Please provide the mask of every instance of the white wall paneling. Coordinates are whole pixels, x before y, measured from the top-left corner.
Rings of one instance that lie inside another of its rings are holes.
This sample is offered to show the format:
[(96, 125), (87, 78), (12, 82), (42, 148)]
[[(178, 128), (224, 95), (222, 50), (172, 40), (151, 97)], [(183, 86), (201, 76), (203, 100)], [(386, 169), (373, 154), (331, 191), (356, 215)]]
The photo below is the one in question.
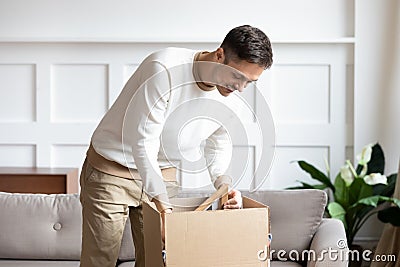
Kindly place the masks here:
[(353, 87), (351, 83), (353, 77), (347, 77), (352, 74), (350, 69), (353, 65), (353, 44), (331, 44), (313, 43), (311, 44), (287, 44), (275, 45), (276, 60), (267, 79), (259, 82), (259, 87), (266, 87), (265, 91), (270, 91), (266, 95), (270, 104), (275, 122), (276, 132), (276, 156), (269, 179), (265, 186), (267, 188), (284, 188), (290, 185), (297, 185), (295, 181), (304, 179), (310, 182), (307, 174), (290, 171), (294, 168), (299, 168), (297, 164), (289, 163), (294, 160), (305, 160), (316, 165), (320, 170), (325, 171), (324, 157), (326, 158), (332, 170), (338, 170), (347, 158), (345, 148), (352, 145), (353, 128), (351, 122), (345, 120), (352, 109), (347, 103), (352, 100)]
[[(2, 42), (0, 46), (0, 126), (2, 130), (0, 134), (0, 166), (80, 167), (84, 157), (91, 134), (102, 116), (111, 105), (121, 90), (124, 84), (146, 55), (155, 50), (172, 45), (170, 44), (99, 43), (11, 42)], [(191, 48), (200, 47), (207, 49), (214, 49), (216, 44), (205, 43), (201, 44), (189, 44), (174, 44)]]
[(63, 65), (52, 65), (51, 72), (51, 109), (50, 113), (52, 122), (95, 122), (99, 121), (108, 108), (108, 66), (97, 64), (88, 65), (84, 64), (65, 64)]
[(84, 159), (83, 155), (85, 155), (87, 148), (87, 144), (80, 144), (76, 145), (72, 144), (53, 144), (51, 147), (51, 166), (76, 167), (80, 167), (83, 163)]
[[(213, 50), (218, 43), (107, 43), (31, 42), (25, 43), (0, 43), (0, 70), (5, 74), (1, 80), (3, 88), (2, 92), (5, 96), (14, 91), (11, 86), (17, 87), (12, 96), (22, 104), (9, 105), (1, 114), (3, 120), (1, 125), (8, 128), (0, 134), (0, 143), (14, 143), (20, 145), (34, 145), (35, 149), (26, 154), (27, 159), (17, 164), (39, 166), (80, 167), (92, 132), (102, 116), (118, 95), (124, 84), (145, 56), (155, 50), (172, 45), (197, 49)], [(346, 105), (352, 78), (347, 77), (351, 73), (353, 45), (346, 43), (274, 43), (275, 63), (271, 70), (266, 71), (258, 82), (257, 88), (265, 96), (273, 114), (276, 130), (276, 158), (270, 176), (262, 187), (267, 188), (283, 188), (292, 184), (300, 177), (292, 171), (286, 171), (294, 168), (290, 161), (301, 158), (317, 164), (321, 169), (324, 155), (335, 168), (345, 160), (345, 146), (353, 146), (346, 134), (352, 131), (352, 124), (346, 124)], [(249, 160), (245, 174), (238, 185), (243, 189), (251, 186), (252, 175), (259, 159), (256, 152), (261, 143), (257, 136), (257, 127), (252, 112), (247, 112), (243, 117), (250, 140), (250, 144), (237, 144), (236, 151), (242, 151), (245, 159), (234, 158), (229, 172), (238, 180), (242, 171), (235, 169), (242, 160)], [(190, 177), (181, 177), (182, 182), (190, 186), (206, 186), (209, 182), (206, 172), (194, 179)], [(250, 87), (242, 95), (257, 116), (258, 111), (255, 89)], [(19, 113), (11, 109), (19, 105), (24, 106), (25, 112)], [(4, 157), (0, 161), (0, 165), (10, 165)], [(13, 84), (14, 78), (18, 77), (18, 82)]]
[(308, 146), (276, 146), (276, 158), (271, 173), (271, 177), (267, 180), (268, 188), (284, 188), (290, 185), (300, 185), (295, 181), (299, 180), (311, 184), (315, 184), (316, 182), (303, 172), (295, 161), (300, 160), (306, 160), (320, 167), (321, 171), (325, 172), (325, 166), (324, 159), (330, 160), (330, 145), (323, 146), (312, 145)]
[[(214, 49), (230, 28), (243, 24), (251, 24), (264, 30), (273, 41), (275, 65), (262, 76), (258, 84), (259, 90), (268, 102), (274, 116), (276, 132), (276, 153), (274, 163), (264, 188), (282, 188), (292, 185), (298, 179), (310, 180), (291, 160), (305, 159), (324, 171), (323, 157), (327, 158), (333, 172), (337, 172), (346, 158), (353, 158), (366, 143), (380, 141), (386, 153), (388, 173), (397, 171), (399, 152), (399, 77), (398, 72), (400, 60), (398, 47), (400, 34), (399, 1), (351, 0), (320, 1), (306, 0), (257, 0), (248, 5), (234, 5), (228, 0), (219, 1), (215, 13), (210, 14), (221, 19), (204, 19), (208, 7), (215, 7), (215, 2), (206, 0), (197, 8), (182, 0), (163, 1), (151, 0), (143, 4), (129, 0), (121, 0), (116, 4), (107, 0), (65, 1), (38, 0), (29, 2), (22, 0), (3, 0), (0, 6), (0, 166), (80, 166), (91, 134), (101, 116), (117, 97), (123, 85), (144, 57), (152, 51), (168, 46), (176, 46), (209, 50)], [(259, 157), (259, 140), (254, 140), (247, 147), (239, 143), (234, 149), (250, 157), (249, 168), (239, 187), (250, 187), (248, 177), (253, 172)], [(262, 100), (250, 90), (242, 95), (259, 113)], [(367, 229), (360, 237), (369, 240), (379, 237), (379, 228), (372, 225), (378, 232)], [(196, 186), (208, 183), (205, 175), (197, 185), (188, 177), (181, 177), (183, 182)], [(253, 119), (247, 115), (245, 122), (250, 133), (257, 128)], [(238, 173), (235, 162), (243, 159), (236, 158), (229, 169), (233, 176)], [(92, 96), (90, 109), (85, 107), (88, 96)]]
[(330, 65), (298, 65), (294, 64), (288, 65), (280, 64), (274, 66), (273, 73), (274, 82), (273, 89), (273, 104), (274, 118), (280, 123), (299, 124), (328, 124), (330, 121)]
[(0, 144), (0, 152), (1, 166), (17, 167), (24, 166), (35, 166), (36, 148), (34, 144), (26, 144), (10, 143), (5, 144)]
[[(204, 19), (205, 14), (201, 8), (214, 7), (216, 2), (206, 0), (197, 8), (182, 0), (163, 1), (151, 0), (144, 5), (136, 1), (124, 0), (115, 3), (107, 0), (67, 1), (38, 0), (29, 2), (22, 0), (3, 0), (0, 6), (0, 166), (79, 166), (91, 134), (99, 118), (116, 98), (125, 82), (141, 60), (152, 51), (170, 45), (212, 50), (232, 27), (243, 24), (251, 24), (264, 30), (273, 41), (275, 63), (272, 69), (266, 72), (258, 84), (261, 92), (267, 100), (274, 115), (276, 131), (276, 156), (270, 176), (263, 188), (281, 188), (291, 185), (297, 179), (307, 179), (297, 167), (289, 162), (298, 159), (308, 160), (324, 170), (323, 157), (327, 157), (333, 172), (337, 171), (345, 158), (353, 158), (366, 143), (380, 141), (386, 153), (388, 173), (397, 171), (399, 152), (399, 83), (400, 53), (398, 47), (400, 35), (399, 1), (353, 0), (318, 1), (308, 0), (256, 0), (250, 5), (232, 5), (231, 1), (223, 0), (217, 3), (221, 8), (210, 15), (221, 19)], [(259, 113), (260, 101), (249, 91), (243, 95)], [(84, 109), (87, 95), (93, 95), (93, 110)], [(362, 237), (375, 239), (380, 233), (365, 232)], [(255, 141), (251, 159), (258, 160), (258, 149)], [(249, 131), (254, 130), (254, 122), (247, 116)], [(237, 151), (248, 151), (239, 145)], [(231, 171), (237, 173), (233, 164)]]
[[(232, 160), (232, 161), (228, 168), (227, 173), (229, 175), (233, 178), (235, 187), (241, 189), (247, 190), (254, 187), (253, 175), (255, 170), (255, 145), (246, 145), (235, 145), (233, 148), (233, 154), (237, 156)], [(182, 174), (181, 172), (179, 175), (179, 180), (182, 186), (186, 189), (209, 190), (213, 188), (210, 182), (209, 175), (207, 169), (203, 169), (203, 171), (189, 174), (189, 173)], [(205, 166), (205, 160), (199, 162), (199, 166), (201, 167)], [(184, 169), (194, 169), (193, 166), (190, 168), (186, 168), (186, 166), (180, 166)]]
[(0, 64), (0, 84), (1, 88), (0, 93), (0, 122), (31, 122), (36, 120), (36, 97), (35, 90), (36, 86), (35, 81), (36, 75), (35, 70), (36, 66), (33, 64)]

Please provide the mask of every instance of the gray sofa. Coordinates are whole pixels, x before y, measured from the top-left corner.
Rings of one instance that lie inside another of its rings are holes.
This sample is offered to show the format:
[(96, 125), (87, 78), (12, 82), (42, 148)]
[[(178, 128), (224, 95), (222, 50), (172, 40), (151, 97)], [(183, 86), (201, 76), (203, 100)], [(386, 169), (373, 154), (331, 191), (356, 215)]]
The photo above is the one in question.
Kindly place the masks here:
[[(78, 194), (57, 194), (53, 195), (33, 194), (14, 194), (0, 192), (0, 267), (6, 266), (31, 267), (38, 266), (42, 267), (51, 266), (79, 266), (79, 262), (81, 239), (81, 208)], [(344, 245), (346, 239), (343, 224), (339, 220), (323, 218), (324, 209), (326, 204), (326, 194), (322, 191), (314, 190), (273, 191), (243, 192), (243, 194), (270, 206), (271, 214), (271, 229), (273, 236), (271, 250), (273, 259), (271, 267), (288, 266), (348, 266), (345, 256), (347, 249)], [(125, 267), (134, 267), (134, 249), (128, 220), (123, 239), (119, 257), (118, 266)], [(336, 260), (328, 255), (328, 250), (335, 251), (339, 256)], [(251, 226), (251, 218), (248, 225)]]

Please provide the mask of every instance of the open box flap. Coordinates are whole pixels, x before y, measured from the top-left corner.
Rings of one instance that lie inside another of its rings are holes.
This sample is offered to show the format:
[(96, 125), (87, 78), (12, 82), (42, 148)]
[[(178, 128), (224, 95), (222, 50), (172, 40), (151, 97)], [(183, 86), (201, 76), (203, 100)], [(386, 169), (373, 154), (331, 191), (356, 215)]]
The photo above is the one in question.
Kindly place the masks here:
[(268, 209), (270, 208), (266, 205), (250, 198), (243, 196), (242, 198), (243, 204), (243, 208), (268, 208)]
[(218, 209), (221, 209), (224, 202), (225, 203), (228, 199), (228, 185), (224, 184), (208, 198), (194, 210), (197, 211), (203, 211), (208, 209), (212, 205), (214, 201), (219, 200), (219, 205)]
[(143, 224), (145, 239), (144, 237), (145, 257), (146, 267), (159, 267), (163, 266), (162, 251), (161, 226), (161, 219), (160, 214), (153, 203), (143, 203)]
[(271, 225), (270, 223), (271, 219), (271, 215), (269, 206), (266, 205), (250, 198), (243, 196), (242, 198), (243, 204), (243, 208), (266, 208), (268, 211), (268, 223), (269, 221), (268, 228), (268, 233), (271, 233)]

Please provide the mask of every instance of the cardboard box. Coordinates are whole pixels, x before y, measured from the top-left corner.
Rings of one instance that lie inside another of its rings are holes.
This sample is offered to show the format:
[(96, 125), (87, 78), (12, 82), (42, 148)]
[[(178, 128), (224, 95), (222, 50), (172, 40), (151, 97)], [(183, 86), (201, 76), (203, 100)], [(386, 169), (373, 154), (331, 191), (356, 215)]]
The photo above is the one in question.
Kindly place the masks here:
[[(204, 202), (205, 198), (170, 199), (172, 204), (177, 205), (172, 214), (166, 214), (165, 225), (165, 239), (166, 267), (208, 267), (215, 266), (222, 267), (227, 266), (232, 267), (269, 266), (269, 257), (268, 236), (270, 232), (269, 207), (249, 198), (243, 197), (243, 209), (235, 210), (218, 210), (194, 211), (200, 204)], [(162, 258), (161, 219), (160, 215), (154, 204), (143, 204), (146, 267), (164, 267)]]

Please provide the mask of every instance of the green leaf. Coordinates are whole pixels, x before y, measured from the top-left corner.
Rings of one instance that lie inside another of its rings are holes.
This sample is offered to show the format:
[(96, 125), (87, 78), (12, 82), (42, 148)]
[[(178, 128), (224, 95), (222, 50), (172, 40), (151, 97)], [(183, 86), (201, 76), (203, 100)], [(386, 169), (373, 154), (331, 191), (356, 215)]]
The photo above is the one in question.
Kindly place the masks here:
[(346, 211), (345, 210), (339, 203), (335, 202), (332, 202), (328, 204), (328, 211), (331, 217), (334, 218), (341, 220), (344, 225), (345, 229), (347, 229), (346, 215)]
[(323, 190), (327, 188), (329, 188), (324, 184), (317, 184), (319, 185), (314, 185), (314, 189)]
[(360, 208), (355, 210), (356, 214), (357, 217), (360, 218), (360, 219), (365, 217), (368, 213), (374, 209), (374, 207), (372, 206), (359, 205), (359, 207)]
[(340, 173), (336, 176), (336, 178), (334, 184), (336, 189), (334, 193), (335, 201), (345, 208), (347, 208), (349, 204), (349, 195), (348, 188), (346, 185), (345, 181), (341, 178)]
[(359, 200), (373, 195), (373, 187), (370, 185), (366, 184), (362, 178), (355, 178), (355, 179), (349, 188), (349, 205), (353, 205), (355, 203)]
[(389, 199), (388, 197), (378, 196), (372, 196), (370, 197), (369, 197), (361, 199), (356, 203), (354, 204), (362, 204), (370, 206), (377, 207), (379, 201), (385, 201)]
[(367, 174), (374, 173), (379, 173), (383, 174), (384, 173), (385, 163), (385, 159), (383, 150), (379, 143), (376, 143), (372, 148), (371, 160), (367, 163), (368, 169)]
[(400, 200), (396, 198), (392, 198), (384, 196), (370, 196), (372, 197), (367, 197), (359, 200), (357, 203), (353, 204), (350, 208), (356, 207), (359, 204), (361, 204), (376, 207), (378, 206), (378, 203), (383, 201), (386, 202), (391, 202), (395, 204), (399, 207), (400, 207)]
[(285, 188), (289, 190), (298, 189), (314, 189), (323, 190), (327, 188), (327, 186), (323, 184), (312, 185), (301, 181), (296, 181), (302, 184), (301, 186), (297, 186)]
[(400, 227), (400, 208), (395, 206), (392, 206), (378, 212), (378, 219), (385, 223), (390, 223), (394, 226)]
[(310, 189), (308, 187), (300, 186), (294, 186), (292, 187), (288, 187), (284, 188), (287, 190), (291, 190), (306, 189)]
[(311, 185), (307, 183), (297, 180), (297, 182), (301, 183), (303, 185), (299, 186), (289, 187), (285, 189), (315, 189), (315, 186), (313, 185)]
[(315, 189), (315, 187), (314, 186), (304, 182), (299, 181), (303, 186), (304, 188), (309, 189)]
[(387, 185), (381, 184), (377, 184), (373, 186), (374, 195), (378, 195), (387, 196), (389, 197), (393, 195), (395, 188), (397, 176), (397, 174), (395, 173), (388, 176), (387, 175), (387, 180), (388, 184)]
[(400, 207), (400, 199), (395, 198), (391, 198), (393, 203), (399, 207)]
[(334, 193), (335, 189), (335, 188), (330, 180), (326, 175), (316, 168), (310, 164), (304, 161), (299, 161), (296, 163), (298, 163), (301, 169), (310, 174), (312, 178), (316, 180), (321, 182), (321, 183), (326, 185), (327, 187), (331, 188)]
[[(367, 174), (374, 173), (379, 173), (383, 174), (384, 173), (385, 161), (384, 153), (381, 146), (377, 143), (372, 147), (371, 160), (367, 163), (368, 171), (367, 169)], [(356, 169), (356, 173), (359, 175), (364, 167), (362, 165), (358, 165)]]

